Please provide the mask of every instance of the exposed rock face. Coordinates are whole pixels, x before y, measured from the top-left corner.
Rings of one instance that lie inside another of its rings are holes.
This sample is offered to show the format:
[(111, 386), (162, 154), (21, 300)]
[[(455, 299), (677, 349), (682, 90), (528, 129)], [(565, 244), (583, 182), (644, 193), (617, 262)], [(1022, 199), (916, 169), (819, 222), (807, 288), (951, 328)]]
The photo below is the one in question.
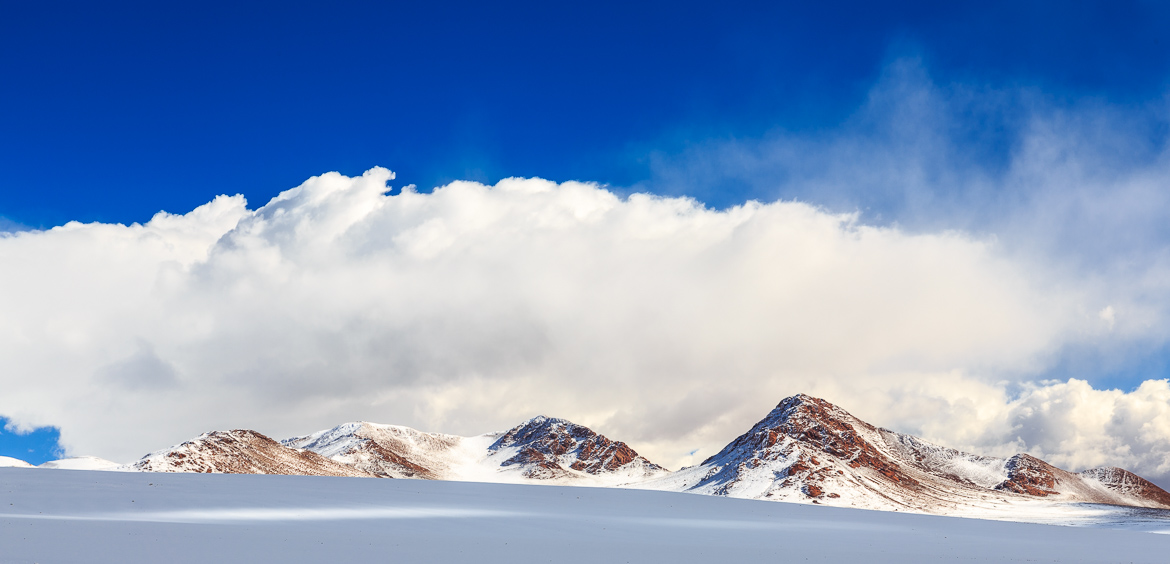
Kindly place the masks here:
[(1019, 454), (1007, 459), (975, 455), (929, 443), (918, 438), (876, 427), (823, 400), (802, 394), (786, 398), (759, 423), (699, 465), (646, 483), (643, 487), (761, 499), (787, 500), (873, 508), (957, 514), (1014, 500), (1044, 499), (1170, 508), (1170, 494), (1134, 474), (1118, 469), (1095, 469), (1079, 475), (1064, 471), (1028, 454)]
[(650, 462), (624, 443), (614, 441), (583, 426), (561, 419), (538, 416), (504, 433), (488, 449), (493, 453), (509, 453), (509, 457), (500, 464), (504, 467), (519, 466), (525, 477), (536, 479), (566, 478), (574, 474), (568, 470), (593, 475), (622, 473), (633, 478), (642, 478), (667, 472), (664, 468)]
[(328, 459), (312, 452), (283, 446), (265, 435), (249, 430), (234, 430), (225, 432), (214, 431), (170, 448), (154, 452), (132, 465), (135, 470), (158, 472), (184, 472), (299, 475), (371, 477), (368, 473)]
[(1058, 474), (1070, 474), (1041, 460), (1026, 454), (1017, 454), (1008, 459), (1006, 465), (1007, 474), (1006, 479), (995, 487), (996, 490), (1009, 491), (1016, 493), (1042, 497), (1057, 495)]

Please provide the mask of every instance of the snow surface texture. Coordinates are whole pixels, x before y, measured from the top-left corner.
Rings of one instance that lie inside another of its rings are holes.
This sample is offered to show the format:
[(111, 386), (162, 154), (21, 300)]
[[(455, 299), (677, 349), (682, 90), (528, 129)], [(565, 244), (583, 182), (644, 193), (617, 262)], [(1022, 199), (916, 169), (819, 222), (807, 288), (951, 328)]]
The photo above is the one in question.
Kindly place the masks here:
[(968, 562), (1165, 562), (1166, 536), (1124, 530), (1086, 529), (755, 501), (638, 490), (410, 480), (358, 480), (328, 477), (84, 472), (4, 468), (0, 470), (0, 560), (6, 563), (107, 562), (295, 562), (362, 561), (523, 563), (538, 562), (915, 562), (959, 559)]

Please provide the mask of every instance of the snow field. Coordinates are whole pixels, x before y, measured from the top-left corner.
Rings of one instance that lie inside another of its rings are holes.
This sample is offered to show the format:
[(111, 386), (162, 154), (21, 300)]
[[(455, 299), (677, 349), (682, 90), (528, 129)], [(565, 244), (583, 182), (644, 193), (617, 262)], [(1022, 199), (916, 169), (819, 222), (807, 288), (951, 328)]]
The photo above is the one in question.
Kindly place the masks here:
[(1099, 528), (1076, 528), (734, 499), (689, 494), (624, 489), (295, 476), (128, 473), (0, 468), (0, 561), (16, 563), (161, 561), (176, 562), (312, 562), (346, 560), (421, 562), (699, 562), (728, 561), (889, 562), (961, 560), (967, 562), (1165, 562), (1170, 536)]

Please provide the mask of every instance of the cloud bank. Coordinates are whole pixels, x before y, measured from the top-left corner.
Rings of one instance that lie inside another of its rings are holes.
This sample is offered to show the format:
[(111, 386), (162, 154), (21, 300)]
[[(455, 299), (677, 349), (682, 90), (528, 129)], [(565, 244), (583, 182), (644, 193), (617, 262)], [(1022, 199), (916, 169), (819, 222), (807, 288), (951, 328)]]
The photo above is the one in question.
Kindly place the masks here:
[(701, 461), (761, 417), (782, 398), (801, 391), (824, 397), (874, 423), (969, 451), (1005, 456), (1025, 450), (1073, 470), (1102, 465), (1124, 466), (1170, 487), (1170, 385), (1155, 365), (1170, 343), (1170, 145), (1165, 101), (1134, 109), (1092, 100), (1063, 101), (1033, 89), (935, 84), (915, 61), (894, 61), (854, 116), (835, 129), (700, 143), (678, 154), (654, 156), (655, 178), (639, 188), (658, 194), (706, 194), (733, 184), (763, 199), (716, 210), (690, 198), (631, 193), (591, 183), (509, 178), (493, 186), (459, 181), (422, 194), (409, 187), (390, 192), (393, 173), (377, 167), (354, 179), (334, 173), (314, 177), (254, 210), (239, 196), (220, 196), (184, 215), (160, 213), (145, 224), (69, 224), (45, 231), (12, 228), (0, 237), (0, 411), (16, 429), (55, 425), (70, 452), (127, 461), (211, 429), (250, 428), (281, 438), (355, 419), (465, 434), (501, 430), (538, 413), (566, 417), (627, 442), (656, 462), (674, 467)]
[(27, 426), (57, 424), (68, 450), (125, 461), (211, 429), (253, 428), (280, 438), (352, 420), (369, 420), (465, 434), (500, 430), (539, 413), (570, 418), (630, 443), (653, 460), (673, 467), (703, 459), (766, 413), (780, 398), (801, 391), (823, 396), (878, 424), (983, 452), (1030, 450), (1070, 467), (1117, 464), (1158, 477), (1170, 475), (1170, 388), (1156, 379), (1131, 392), (1096, 390), (1080, 380), (1033, 382), (1061, 347), (1109, 338), (1129, 322), (1088, 284), (1069, 280), (1007, 253), (996, 239), (949, 231), (912, 232), (793, 201), (755, 202), (715, 211), (693, 200), (636, 194), (623, 198), (596, 184), (511, 178), (492, 186), (459, 181), (424, 194), (407, 187), (391, 196), (392, 172), (376, 167), (360, 177), (321, 174), (252, 211), (241, 196), (221, 196), (185, 215), (160, 213), (144, 225), (78, 224), (0, 237), (0, 386), (0, 412)]

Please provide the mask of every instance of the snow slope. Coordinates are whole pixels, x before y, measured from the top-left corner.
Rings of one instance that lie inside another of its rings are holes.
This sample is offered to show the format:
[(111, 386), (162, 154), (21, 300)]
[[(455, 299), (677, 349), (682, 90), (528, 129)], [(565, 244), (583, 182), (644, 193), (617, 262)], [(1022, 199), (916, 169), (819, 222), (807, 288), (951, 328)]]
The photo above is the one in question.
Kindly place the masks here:
[[(628, 562), (908, 562), (961, 561), (966, 562), (1165, 563), (1170, 537), (1134, 531), (1065, 527), (755, 501), (652, 491), (412, 480), (357, 480), (328, 477), (90, 472), (0, 468), (0, 561), (7, 563), (106, 562), (399, 562), (560, 563)], [(1144, 510), (1086, 508), (1087, 512)], [(1146, 528), (1170, 529), (1163, 520)]]
[(46, 462), (38, 466), (40, 468), (82, 470), (95, 470), (108, 471), (127, 470), (126, 466), (119, 463), (92, 456), (78, 456)]
[(34, 467), (30, 464), (22, 460), (10, 457), (4, 456), (0, 456), (0, 467), (18, 467), (29, 468)]

